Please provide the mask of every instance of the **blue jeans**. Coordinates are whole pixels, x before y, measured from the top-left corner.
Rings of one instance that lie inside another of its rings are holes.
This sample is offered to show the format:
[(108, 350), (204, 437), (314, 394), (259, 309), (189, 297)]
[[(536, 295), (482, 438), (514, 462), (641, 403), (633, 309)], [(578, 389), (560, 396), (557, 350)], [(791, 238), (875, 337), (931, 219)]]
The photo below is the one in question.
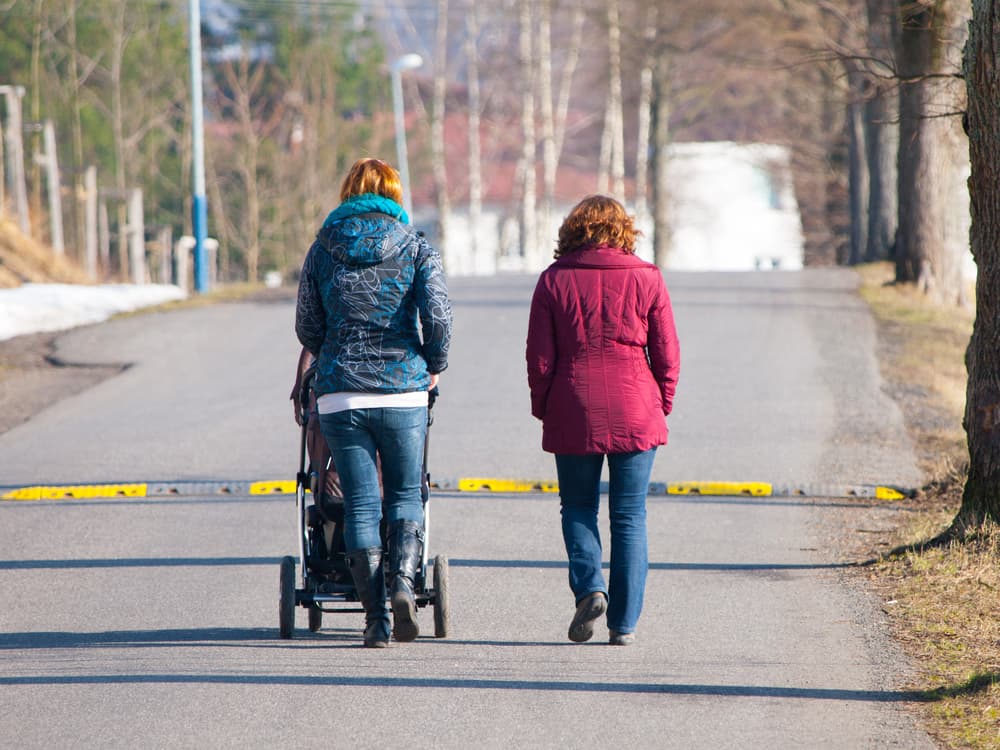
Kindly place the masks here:
[[(346, 551), (381, 546), (380, 525), (384, 501), (386, 520), (389, 524), (403, 519), (423, 524), (423, 507), (421, 493), (424, 447), (427, 428), (427, 407), (356, 409), (320, 415), (321, 430), (329, 446), (343, 488), (345, 517), (344, 534)], [(377, 457), (381, 458), (382, 487), (380, 487)]]
[(561, 503), (562, 531), (569, 562), (569, 583), (577, 603), (593, 592), (603, 592), (608, 596), (607, 624), (609, 629), (622, 633), (634, 632), (642, 609), (648, 564), (646, 524), (646, 497), (656, 450), (608, 455), (609, 475), (609, 504), (611, 539), (610, 585), (606, 587), (602, 571), (602, 550), (598, 522), (600, 498), (600, 478), (605, 455), (555, 455)]

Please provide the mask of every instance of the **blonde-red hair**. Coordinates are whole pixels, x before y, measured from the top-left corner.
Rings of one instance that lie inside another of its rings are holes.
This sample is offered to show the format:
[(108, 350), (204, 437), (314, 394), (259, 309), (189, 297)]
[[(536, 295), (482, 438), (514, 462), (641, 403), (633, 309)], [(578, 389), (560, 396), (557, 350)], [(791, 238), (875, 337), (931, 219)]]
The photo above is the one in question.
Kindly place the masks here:
[(620, 249), (628, 253), (634, 253), (637, 237), (642, 233), (635, 228), (633, 219), (619, 202), (607, 196), (601, 195), (591, 195), (579, 202), (570, 212), (560, 227), (558, 234), (558, 243), (554, 254), (557, 258), (585, 247), (606, 246)]
[(368, 193), (379, 195), (402, 204), (402, 188), (399, 174), (394, 168), (384, 161), (373, 158), (363, 158), (354, 163), (343, 181), (340, 193), (340, 200), (344, 201), (352, 197)]

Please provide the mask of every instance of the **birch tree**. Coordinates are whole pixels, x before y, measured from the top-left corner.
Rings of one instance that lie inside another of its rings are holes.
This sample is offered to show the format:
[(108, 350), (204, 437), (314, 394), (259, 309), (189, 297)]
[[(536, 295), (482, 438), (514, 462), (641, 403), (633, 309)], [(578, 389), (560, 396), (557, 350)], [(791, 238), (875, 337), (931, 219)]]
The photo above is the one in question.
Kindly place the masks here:
[(522, 149), (518, 171), (521, 181), (520, 220), (520, 237), (523, 257), (527, 269), (534, 270), (540, 266), (540, 254), (537, 239), (537, 197), (535, 164), (536, 142), (534, 93), (533, 24), (532, 0), (518, 0), (519, 26), (519, 62), (522, 91), (521, 108)]
[(540, 0), (539, 9), (538, 50), (538, 65), (537, 76), (542, 134), (542, 153), (543, 195), (541, 217), (541, 225), (543, 236), (547, 241), (551, 225), (558, 164), (555, 137), (555, 125), (552, 95), (551, 17), (552, 11), (551, 0)]
[(435, 37), (433, 96), (431, 127), (432, 170), (434, 178), (437, 210), (438, 241), (444, 258), (446, 269), (448, 268), (448, 230), (451, 212), (444, 137), (444, 131), (447, 85), (448, 11), (449, 5), (448, 0), (437, 0), (437, 19)]
[(123, 101), (123, 64), (126, 46), (132, 37), (132, 30), (126, 26), (126, 0), (119, 0), (114, 8), (109, 73), (111, 92), (111, 121), (115, 155), (114, 168), (114, 182), (119, 198), (117, 211), (118, 223), (118, 243), (119, 273), (126, 278), (129, 273), (128, 262), (127, 235), (124, 229), (127, 223), (126, 206), (123, 198), (127, 186), (124, 123), (125, 113)]
[(651, 126), (652, 133), (651, 148), (652, 209), (654, 262), (661, 267), (667, 267), (670, 247), (670, 189), (668, 172), (670, 139), (670, 82), (669, 59), (666, 53), (661, 51), (653, 68), (652, 83)]
[(653, 75), (656, 62), (655, 55), (657, 28), (658, 5), (652, 4), (647, 11), (644, 39), (645, 53), (640, 74), (640, 88), (637, 112), (636, 165), (635, 207), (637, 216), (641, 221), (648, 215), (648, 185), (651, 111), (653, 96)]
[(612, 196), (621, 203), (625, 203), (625, 172), (623, 98), (622, 92), (620, 0), (610, 0), (608, 4), (609, 86), (608, 106), (610, 121), (611, 167), (610, 171)]
[(481, 119), (481, 109), (479, 79), (479, 59), (478, 50), (479, 24), (476, 0), (467, 0), (465, 19), (466, 25), (465, 52), (467, 65), (468, 97), (469, 204), (470, 250), (473, 263), (477, 262), (479, 251), (478, 230), (481, 222), (482, 206), (482, 153), (480, 137)]
[(558, 98), (555, 109), (553, 134), (555, 158), (557, 165), (561, 157), (565, 141), (567, 120), (573, 81), (579, 62), (582, 41), (585, 16), (583, 4), (583, 0), (574, 0), (570, 24), (571, 28), (569, 42), (563, 49), (565, 57), (560, 75)]

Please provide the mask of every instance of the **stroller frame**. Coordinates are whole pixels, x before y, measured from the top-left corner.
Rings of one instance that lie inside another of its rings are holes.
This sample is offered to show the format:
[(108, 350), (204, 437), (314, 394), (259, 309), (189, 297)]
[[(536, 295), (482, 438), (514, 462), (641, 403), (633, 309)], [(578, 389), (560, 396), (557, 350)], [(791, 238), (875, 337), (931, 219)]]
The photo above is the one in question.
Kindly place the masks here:
[[(280, 563), (279, 598), (279, 636), (285, 640), (294, 637), (295, 607), (307, 608), (309, 631), (314, 632), (321, 630), (323, 613), (363, 612), (344, 557), (342, 529), (335, 528), (344, 521), (333, 517), (323, 509), (323, 488), (317, 486), (307, 447), (307, 434), (310, 405), (309, 392), (316, 368), (311, 366), (303, 375), (299, 402), (301, 431), (298, 471), (296, 475), (296, 533), (298, 545), (298, 559), (285, 555)], [(427, 427), (424, 446), (421, 491), (424, 541), (421, 563), (414, 580), (415, 600), (418, 608), (433, 606), (434, 637), (447, 637), (450, 625), (448, 598), (448, 558), (443, 555), (435, 556), (431, 565), (428, 554), (430, 535), (430, 476), (428, 471), (429, 429), (433, 421), (433, 406), (438, 394), (436, 387), (429, 395)], [(307, 505), (307, 490), (313, 497), (314, 504)], [(431, 570), (431, 581), (427, 581), (429, 566)], [(384, 547), (384, 521), (382, 534)]]

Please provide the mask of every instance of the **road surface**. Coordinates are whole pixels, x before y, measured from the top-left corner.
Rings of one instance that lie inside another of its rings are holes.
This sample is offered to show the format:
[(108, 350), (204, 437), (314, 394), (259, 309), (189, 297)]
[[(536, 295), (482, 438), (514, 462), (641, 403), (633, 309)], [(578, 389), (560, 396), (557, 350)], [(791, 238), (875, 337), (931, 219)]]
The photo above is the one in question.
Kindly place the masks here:
[[(846, 576), (835, 529), (854, 513), (890, 524), (892, 508), (808, 497), (703, 497), (660, 495), (649, 498), (651, 572), (636, 646), (609, 648), (603, 624), (588, 645), (565, 639), (574, 604), (567, 588), (556, 497), (543, 493), (437, 493), (432, 500), (431, 553), (450, 557), (452, 633), (382, 650), (360, 649), (360, 615), (327, 615), (322, 632), (309, 634), (301, 609), (295, 639), (277, 638), (278, 559), (294, 552), (294, 503), (288, 496), (206, 495), (0, 503), (0, 736), (7, 747), (193, 748), (275, 747), (550, 748), (581, 745), (647, 748), (934, 748), (907, 713), (909, 666), (887, 638), (879, 607)], [(874, 354), (874, 328), (848, 270), (771, 274), (668, 274), (682, 346), (682, 370), (669, 446), (660, 451), (652, 479), (915, 485), (921, 480), (896, 407), (883, 395)], [(69, 363), (129, 363), (124, 372), (76, 396), (59, 399), (31, 421), (0, 436), (0, 486), (292, 478), (299, 442), (287, 398), (298, 350), (292, 332), (293, 306), (288, 302), (231, 304), (129, 317), (62, 335), (56, 354)], [(523, 347), (532, 278), (452, 279), (456, 324), (452, 365), (445, 374), (432, 437), (432, 475), (554, 478), (553, 461), (540, 451), (540, 429), (528, 413)], [(423, 610), (422, 629), (432, 633), (430, 612)]]

